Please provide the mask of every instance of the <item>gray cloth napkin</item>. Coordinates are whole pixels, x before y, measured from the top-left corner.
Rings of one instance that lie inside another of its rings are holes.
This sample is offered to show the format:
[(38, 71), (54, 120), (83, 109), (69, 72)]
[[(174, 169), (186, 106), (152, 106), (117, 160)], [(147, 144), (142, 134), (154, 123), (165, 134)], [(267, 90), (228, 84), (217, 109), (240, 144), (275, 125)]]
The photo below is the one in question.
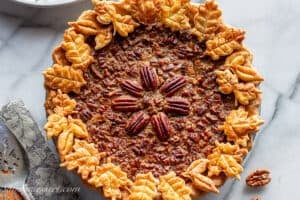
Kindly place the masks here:
[(78, 191), (74, 191), (70, 192), (74, 186), (71, 185), (63, 169), (59, 167), (59, 159), (51, 150), (33, 118), (29, 112), (25, 107), (22, 101), (18, 101), (14, 102), (11, 102), (4, 106), (0, 112), (0, 120), (4, 123), (11, 133), (0, 133), (3, 134), (13, 134), (23, 148), (29, 163), (29, 174), (26, 180), (25, 187), (31, 193), (35, 200), (74, 200), (79, 199)]

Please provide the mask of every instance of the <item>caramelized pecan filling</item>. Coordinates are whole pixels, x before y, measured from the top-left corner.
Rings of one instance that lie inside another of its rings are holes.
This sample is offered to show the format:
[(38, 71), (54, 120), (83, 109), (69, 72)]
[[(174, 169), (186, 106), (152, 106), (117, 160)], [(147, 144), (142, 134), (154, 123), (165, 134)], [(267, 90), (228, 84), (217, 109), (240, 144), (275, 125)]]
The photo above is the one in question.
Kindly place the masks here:
[[(215, 70), (224, 64), (224, 61), (213, 61), (207, 57), (203, 56), (205, 45), (200, 43), (197, 38), (185, 32), (173, 32), (166, 28), (140, 26), (126, 38), (115, 36), (110, 44), (104, 48), (93, 53), (97, 62), (91, 65), (84, 74), (84, 78), (87, 83), (81, 90), (81, 94), (69, 94), (77, 103), (76, 109), (78, 113), (73, 116), (79, 118), (87, 124), (87, 128), (92, 140), (101, 152), (107, 152), (113, 163), (118, 164), (132, 179), (138, 173), (146, 173), (150, 171), (157, 177), (164, 174), (173, 169), (179, 176), (196, 159), (207, 157), (215, 146), (215, 141), (226, 142), (226, 138), (223, 132), (218, 130), (218, 126), (222, 124), (231, 110), (235, 108), (233, 95), (223, 95), (218, 91)], [(89, 42), (92, 47), (94, 42)]]

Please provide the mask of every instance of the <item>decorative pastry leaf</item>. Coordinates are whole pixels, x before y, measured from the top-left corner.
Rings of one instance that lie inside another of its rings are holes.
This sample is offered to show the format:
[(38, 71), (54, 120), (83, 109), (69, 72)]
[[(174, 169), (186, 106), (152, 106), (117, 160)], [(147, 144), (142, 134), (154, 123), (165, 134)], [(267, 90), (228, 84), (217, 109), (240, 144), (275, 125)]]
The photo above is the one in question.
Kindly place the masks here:
[(112, 33), (112, 29), (110, 25), (109, 27), (100, 29), (98, 33), (95, 38), (95, 40), (96, 44), (95, 49), (98, 50), (104, 47), (110, 43), (112, 39), (113, 35)]
[(61, 160), (64, 160), (65, 155), (67, 155), (72, 149), (74, 141), (74, 134), (72, 132), (68, 131), (63, 131), (59, 136), (57, 142), (57, 146), (59, 154), (61, 158)]
[(98, 15), (97, 20), (102, 24), (108, 24), (113, 23), (114, 31), (114, 32), (118, 32), (121, 36), (126, 37), (127, 37), (129, 33), (133, 32), (135, 27), (139, 26), (138, 25), (132, 18), (130, 15), (121, 15), (123, 14), (117, 12), (115, 5), (113, 3), (103, 2), (99, 2), (95, 7), (95, 11), (96, 11)]
[(262, 92), (254, 85), (256, 84), (250, 83), (239, 83), (234, 86), (234, 90), (233, 90), (235, 97), (240, 104), (244, 105), (248, 105), (251, 101), (256, 99)]
[(57, 136), (62, 133), (65, 128), (67, 127), (68, 123), (68, 121), (66, 117), (65, 117), (61, 114), (51, 114), (48, 118), (46, 125), (45, 124), (44, 128), (47, 134), (47, 138), (49, 139), (53, 137), (53, 136)]
[(190, 175), (190, 177), (193, 183), (193, 186), (202, 191), (207, 192), (219, 193), (219, 191), (216, 186), (213, 180), (208, 177), (201, 174), (196, 173), (192, 172)]
[(209, 162), (209, 160), (207, 159), (198, 159), (191, 163), (189, 167), (187, 168), (186, 172), (183, 173), (183, 176), (189, 177), (189, 174), (194, 173), (202, 174), (203, 173), (207, 170), (207, 165)]
[(88, 136), (88, 132), (86, 128), (86, 125), (79, 119), (74, 119), (70, 117), (68, 119), (68, 125), (65, 127), (64, 128), (63, 132), (59, 135), (57, 143), (58, 150), (63, 161), (65, 155), (71, 151), (73, 146), (74, 141), (74, 137), (77, 138), (87, 138)]
[(186, 14), (187, 11), (186, 6), (187, 1), (181, 0), (165, 0), (163, 5), (162, 8), (162, 18), (161, 20), (164, 25), (170, 28), (171, 28), (172, 31), (175, 31), (187, 29), (191, 27), (189, 21), (189, 19)]
[(66, 53), (64, 49), (63, 49), (60, 44), (59, 46), (55, 47), (52, 53), (52, 58), (54, 63), (56, 64), (63, 65), (63, 66), (68, 65), (70, 64), (66, 58), (65, 53)]
[(152, 24), (159, 21), (160, 20), (161, 10), (161, 5), (162, 1), (158, 0), (124, 0), (122, 3), (124, 8), (136, 19), (140, 22), (144, 23), (145, 24)]
[(64, 162), (59, 166), (64, 167), (65, 167), (69, 170), (73, 170), (77, 169), (77, 173), (81, 175), (82, 179), (84, 180), (88, 179), (90, 173), (94, 172), (96, 168), (99, 164), (99, 160), (105, 155), (104, 153), (100, 154), (96, 148), (95, 148), (93, 143), (89, 143), (85, 140), (83, 140), (75, 139), (75, 142), (73, 146), (73, 151), (68, 154), (64, 157)]
[(82, 34), (78, 34), (72, 29), (68, 29), (64, 34), (64, 40), (62, 44), (62, 48), (66, 51), (66, 56), (67, 60), (71, 62), (74, 69), (77, 69), (86, 70), (88, 66), (92, 63), (93, 63), (94, 59), (91, 55), (91, 50), (88, 44), (85, 43), (84, 39), (85, 39), (83, 35)]
[(73, 27), (76, 31), (76, 32), (81, 33), (84, 35), (97, 35), (101, 29), (101, 26), (97, 20), (96, 21), (97, 14), (95, 11), (91, 10), (87, 10), (82, 13), (76, 22), (69, 22), (68, 24)]
[(250, 116), (255, 115), (259, 115), (259, 107), (261, 104), (262, 98), (262, 94), (259, 94), (256, 99), (252, 101), (245, 107)]
[(157, 189), (156, 187), (158, 183), (158, 180), (155, 179), (151, 172), (150, 172), (146, 174), (137, 174), (135, 181), (131, 189), (131, 193), (129, 197), (129, 200), (152, 200), (156, 197), (157, 193)]
[[(255, 115), (249, 116), (249, 113), (242, 107), (241, 106), (238, 110), (234, 110), (230, 112), (230, 113), (226, 118), (223, 126), (220, 126), (219, 129), (223, 131), (226, 135), (228, 141), (232, 141), (237, 143), (241, 143), (243, 141), (241, 140), (246, 140), (250, 138), (246, 137), (250, 134), (254, 133), (259, 130), (259, 126), (263, 124), (265, 122), (264, 121), (260, 119), (258, 115)], [(239, 139), (239, 142), (235, 142), (238, 141)]]
[(44, 71), (45, 83), (46, 86), (53, 89), (61, 89), (62, 92), (67, 93), (72, 91), (79, 94), (80, 90), (81, 86), (82, 86), (86, 83), (84, 79), (83, 80), (82, 72), (80, 71), (75, 70), (68, 66), (63, 66), (56, 64), (54, 64), (52, 68), (48, 68), (48, 69)]
[(209, 160), (207, 159), (198, 159), (191, 164), (183, 174), (183, 176), (184, 176), (192, 180), (194, 188), (195, 186), (196, 188), (206, 192), (210, 192), (219, 193), (219, 191), (215, 185), (214, 181), (207, 177), (208, 176), (201, 175), (207, 170), (207, 166), (209, 162)]
[(243, 49), (243, 50), (236, 52), (232, 54), (226, 58), (225, 65), (238, 65), (247, 66), (251, 66), (251, 65), (253, 58), (251, 54), (248, 50)]
[(191, 189), (187, 186), (185, 185), (185, 181), (177, 176), (176, 175), (174, 172), (170, 172), (166, 175), (162, 176), (160, 176), (160, 183), (158, 187), (158, 189), (161, 193), (164, 200), (175, 200), (173, 199), (180, 200), (191, 200), (190, 193), (191, 195)]
[(241, 43), (244, 38), (244, 36), (245, 32), (241, 30), (231, 28), (227, 28), (226, 30), (217, 34), (216, 37), (206, 42), (206, 49), (205, 54), (209, 56), (214, 60), (218, 60), (220, 57), (229, 55), (234, 52), (232, 51), (238, 50), (242, 48), (242, 44)]
[(192, 28), (192, 34), (196, 35), (198, 37), (199, 41), (205, 41), (205, 40), (213, 38), (218, 29), (222, 26), (222, 22), (221, 17), (222, 13), (217, 4), (214, 0), (207, 0), (204, 4), (200, 4), (198, 8), (198, 11), (194, 17), (193, 21), (194, 23), (194, 28)]
[(253, 67), (249, 66), (235, 65), (231, 65), (230, 67), (232, 71), (236, 72), (235, 73), (238, 77), (240, 79), (247, 82), (254, 81), (258, 81), (260, 82), (264, 80), (264, 78), (258, 74), (258, 73)]
[(121, 170), (121, 168), (111, 163), (106, 163), (108, 164), (103, 164), (101, 167), (97, 166), (95, 171), (92, 173), (91, 177), (88, 181), (88, 183), (98, 188), (98, 187), (102, 187), (103, 188), (104, 196), (108, 198), (115, 199), (119, 199), (122, 197), (121, 190), (119, 189), (128, 187), (131, 185), (131, 181), (127, 178), (127, 174)]
[(79, 119), (74, 119), (70, 117), (69, 116), (68, 122), (68, 126), (66, 131), (73, 133), (76, 138), (87, 138), (88, 136), (88, 132), (85, 124)]
[(216, 80), (219, 86), (219, 90), (224, 94), (229, 94), (233, 92), (235, 84), (239, 83), (238, 82), (238, 79), (236, 75), (232, 73), (229, 69), (227, 69), (223, 71), (221, 70), (217, 70), (216, 72), (217, 78)]
[(252, 81), (262, 81), (264, 80), (263, 77), (258, 74), (256, 70), (252, 67), (251, 62), (252, 64), (252, 56), (249, 51), (243, 50), (232, 54), (232, 55), (226, 58), (225, 65), (233, 71), (238, 77), (240, 79), (247, 82)]
[(50, 90), (47, 95), (47, 99), (45, 103), (45, 106), (48, 114), (59, 113), (60, 113), (64, 115), (72, 114), (74, 111), (75, 113), (74, 109), (76, 106), (76, 101), (71, 99), (70, 98), (67, 94), (63, 94), (61, 91), (61, 90), (56, 91)]
[(242, 166), (241, 166), (237, 160), (237, 157), (240, 157), (239, 153), (238, 155), (239, 147), (238, 145), (232, 145), (229, 143), (224, 144), (216, 142), (216, 146), (214, 149), (212, 154), (211, 154), (207, 157), (210, 161), (208, 165), (208, 176), (212, 176), (216, 175), (217, 176), (222, 172), (226, 174), (226, 176), (231, 177), (235, 177), (240, 180), (240, 175), (239, 175), (243, 170)]

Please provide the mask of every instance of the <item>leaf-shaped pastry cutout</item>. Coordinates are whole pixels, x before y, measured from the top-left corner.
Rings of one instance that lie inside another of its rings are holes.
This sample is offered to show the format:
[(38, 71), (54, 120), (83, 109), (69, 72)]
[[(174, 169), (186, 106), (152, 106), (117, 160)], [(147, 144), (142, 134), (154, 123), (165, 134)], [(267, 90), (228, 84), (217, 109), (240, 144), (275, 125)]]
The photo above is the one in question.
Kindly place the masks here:
[(73, 29), (69, 29), (65, 31), (64, 36), (64, 40), (62, 44), (62, 48), (66, 51), (66, 57), (68, 61), (72, 63), (72, 68), (77, 69), (86, 70), (88, 66), (92, 63), (93, 63), (94, 59), (91, 55), (91, 50), (88, 44), (85, 43), (85, 39), (83, 35), (81, 34), (77, 34)]
[(246, 50), (243, 50), (236, 52), (226, 58), (225, 65), (226, 66), (232, 70), (237, 75), (239, 79), (247, 82), (254, 81), (259, 81), (259, 82), (264, 80), (262, 76), (260, 76), (257, 72), (252, 66), (252, 56), (250, 52)]
[(170, 172), (166, 175), (162, 176), (160, 176), (160, 183), (158, 187), (158, 189), (161, 193), (164, 200), (172, 200), (176, 199), (181, 200), (191, 200), (190, 193), (191, 195), (191, 189), (186, 185), (184, 180), (177, 176), (176, 175), (174, 172)]
[(244, 137), (247, 136), (256, 132), (259, 130), (259, 126), (263, 124), (265, 122), (259, 118), (259, 115), (252, 115), (250, 116), (248, 112), (242, 107), (241, 106), (238, 110), (234, 110), (230, 112), (230, 113), (226, 118), (223, 126), (220, 126), (219, 129), (223, 131), (226, 135), (228, 141), (232, 141), (235, 142), (239, 140), (239, 144), (240, 143), (247, 138)]
[(219, 193), (219, 191), (212, 180), (206, 176), (202, 175), (207, 169), (207, 168), (209, 161), (208, 159), (197, 159), (199, 160), (195, 160), (187, 169), (182, 175), (192, 180), (193, 184), (193, 186), (200, 190), (207, 192), (210, 192)]
[(75, 142), (73, 146), (73, 151), (68, 154), (64, 157), (64, 162), (59, 166), (64, 167), (65, 167), (69, 170), (77, 170), (77, 173), (80, 174), (83, 180), (86, 180), (92, 172), (94, 172), (96, 168), (99, 164), (99, 160), (106, 155), (103, 153), (100, 154), (96, 148), (95, 148), (93, 143), (89, 143), (85, 140), (83, 140), (75, 139)]
[(79, 119), (74, 119), (70, 117), (69, 117), (68, 121), (68, 125), (66, 129), (66, 131), (73, 133), (76, 138), (87, 138), (88, 136), (88, 132), (85, 124)]
[(74, 142), (74, 134), (72, 132), (68, 131), (63, 131), (59, 136), (57, 142), (57, 146), (59, 154), (61, 158), (61, 160), (64, 160), (64, 156), (68, 154), (72, 149)]
[(84, 11), (80, 16), (77, 21), (73, 22), (69, 22), (68, 24), (73, 27), (76, 31), (76, 32), (81, 33), (85, 35), (96, 35), (98, 34), (100, 29), (101, 29), (101, 26), (97, 20), (96, 21), (97, 14), (95, 11), (91, 10), (86, 10), (88, 11)]
[(193, 183), (193, 186), (202, 191), (207, 192), (212, 192), (218, 194), (219, 192), (219, 191), (216, 186), (213, 180), (212, 180), (208, 177), (201, 174), (196, 173), (192, 172), (190, 175), (191, 179)]
[(110, 43), (112, 39), (113, 35), (111, 26), (110, 26), (106, 28), (103, 28), (100, 30), (99, 31), (95, 38), (96, 46), (95, 45), (95, 50), (98, 50), (104, 47)]
[(243, 47), (241, 43), (244, 38), (245, 31), (239, 30), (240, 29), (227, 28), (225, 31), (218, 33), (215, 38), (211, 39), (206, 42), (206, 49), (205, 54), (209, 56), (214, 60), (216, 60), (220, 59), (220, 57), (229, 55), (234, 52), (233, 51), (241, 49)]
[(207, 165), (209, 162), (209, 160), (207, 159), (199, 159), (194, 161), (193, 161), (187, 169), (186, 172), (183, 173), (183, 177), (184, 176), (188, 177), (191, 172), (200, 174), (204, 173), (207, 169)]
[(67, 127), (68, 123), (68, 121), (66, 117), (65, 117), (61, 114), (52, 114), (48, 117), (46, 125), (45, 124), (44, 128), (47, 134), (47, 138), (49, 139), (53, 137), (53, 136), (57, 136), (62, 133), (65, 128)]
[(216, 80), (219, 86), (219, 90), (224, 94), (228, 94), (232, 93), (235, 87), (235, 86), (238, 82), (238, 78), (236, 74), (233, 73), (228, 69), (223, 70), (225, 71), (219, 70), (216, 71), (217, 78)]
[(187, 10), (186, 7), (186, 3), (188, 2), (181, 0), (165, 0), (163, 5), (162, 8), (162, 16), (161, 20), (164, 25), (170, 28), (171, 28), (172, 31), (175, 31), (187, 29), (191, 27), (190, 25), (188, 16), (186, 14)]
[(237, 160), (237, 155), (240, 156), (238, 153), (239, 151), (239, 146), (237, 145), (232, 145), (229, 143), (223, 144), (225, 143), (220, 143), (216, 142), (216, 146), (213, 150), (212, 154), (211, 154), (207, 157), (210, 161), (208, 165), (208, 176), (214, 176), (214, 175), (218, 176), (221, 172), (225, 173), (228, 177), (235, 177), (240, 180), (240, 175), (239, 175), (243, 170), (242, 166), (240, 164)]
[(230, 69), (235, 72), (239, 79), (248, 82), (254, 81), (258, 81), (260, 82), (264, 80), (264, 78), (260, 75), (258, 73), (252, 66), (234, 65), (229, 65)]
[(115, 5), (115, 3), (114, 3), (100, 2), (102, 3), (98, 3), (95, 7), (95, 11), (97, 12), (97, 20), (102, 24), (108, 24), (113, 23), (114, 31), (114, 32), (118, 32), (120, 36), (127, 37), (129, 33), (133, 32), (136, 26), (137, 28), (138, 24), (138, 23), (135, 22), (130, 15), (121, 15), (123, 14), (117, 12)]
[(138, 21), (143, 23), (146, 24), (152, 24), (159, 21), (160, 20), (161, 12), (161, 7), (162, 1), (160, 0), (125, 0), (123, 1), (122, 2), (122, 7), (126, 9), (133, 17), (133, 18), (138, 20)]
[(120, 199), (122, 196), (121, 192), (121, 188), (124, 188), (123, 189), (128, 187), (132, 184), (130, 180), (127, 178), (127, 174), (121, 170), (121, 168), (111, 163), (107, 163), (100, 166), (101, 167), (97, 166), (95, 171), (92, 173), (91, 178), (87, 182), (97, 188), (102, 187), (104, 194), (105, 197), (113, 199)]
[(137, 174), (135, 181), (133, 184), (133, 186), (131, 188), (131, 193), (129, 197), (129, 200), (152, 200), (156, 197), (157, 193), (157, 188), (158, 180), (155, 179), (151, 172), (150, 172), (146, 174)]
[(47, 94), (47, 98), (45, 104), (46, 109), (48, 114), (59, 113), (65, 115), (71, 114), (76, 111), (74, 111), (76, 105), (76, 101), (71, 99), (70, 98), (67, 94), (63, 94), (60, 89), (59, 91), (50, 90)]
[(200, 4), (198, 8), (198, 11), (194, 17), (193, 21), (194, 23), (194, 27), (191, 31), (193, 32), (191, 33), (195, 35), (198, 37), (199, 41), (205, 41), (205, 40), (213, 38), (218, 29), (222, 26), (222, 22), (221, 17), (222, 13), (217, 4), (214, 0), (207, 0), (204, 4)]
[(55, 47), (52, 53), (52, 58), (54, 63), (57, 64), (61, 65), (65, 66), (63, 65), (68, 65), (70, 64), (68, 60), (66, 58), (65, 53), (66, 53), (64, 49), (63, 49), (60, 44), (59, 46)]
[(256, 84), (250, 83), (240, 83), (235, 85), (233, 92), (237, 101), (241, 104), (244, 105), (248, 105), (251, 101), (256, 99), (262, 92), (254, 85)]
[(225, 65), (235, 65), (250, 66), (252, 62), (252, 55), (248, 50), (244, 49), (243, 50), (236, 52), (232, 54), (226, 58)]
[(48, 69), (44, 71), (45, 83), (46, 86), (53, 89), (59, 89), (63, 92), (67, 93), (72, 91), (76, 93), (80, 93), (80, 88), (86, 83), (84, 79), (83, 80), (82, 72), (74, 69), (68, 66), (63, 66), (56, 64), (54, 64), (52, 68), (48, 68)]

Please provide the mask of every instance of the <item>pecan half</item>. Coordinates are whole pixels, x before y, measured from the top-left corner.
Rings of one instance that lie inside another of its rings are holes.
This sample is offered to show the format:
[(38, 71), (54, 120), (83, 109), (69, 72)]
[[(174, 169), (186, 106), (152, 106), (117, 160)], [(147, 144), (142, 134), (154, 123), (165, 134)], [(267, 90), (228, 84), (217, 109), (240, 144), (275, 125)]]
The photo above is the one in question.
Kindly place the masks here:
[(127, 96), (120, 96), (122, 97), (115, 98), (112, 102), (112, 108), (115, 110), (125, 112), (135, 111), (140, 109), (140, 106), (138, 104), (138, 99), (133, 97)]
[(263, 186), (267, 184), (271, 181), (271, 178), (269, 177), (270, 173), (270, 171), (265, 169), (259, 169), (253, 172), (249, 175), (248, 175), (246, 179), (246, 183), (248, 186), (255, 187), (259, 187)]
[(165, 93), (167, 97), (172, 95), (180, 89), (184, 87), (186, 85), (186, 81), (185, 77), (181, 76), (177, 76), (179, 77), (175, 77), (168, 81), (164, 83), (164, 84), (161, 88), (161, 92)]
[(142, 93), (143, 89), (140, 85), (133, 81), (129, 80), (125, 80), (123, 81), (122, 81), (121, 85), (122, 89), (126, 91), (130, 94), (137, 97), (142, 97)]
[(156, 132), (158, 138), (163, 141), (167, 140), (170, 136), (171, 132), (171, 128), (168, 117), (163, 113), (161, 112), (156, 115), (152, 116), (151, 121), (153, 128)]
[(190, 105), (188, 101), (184, 99), (174, 97), (176, 98), (167, 98), (166, 101), (167, 103), (165, 107), (164, 108), (165, 111), (169, 113), (174, 113), (184, 115), (188, 115), (189, 113), (189, 107)]
[(158, 85), (158, 77), (155, 71), (155, 69), (151, 68), (148, 66), (143, 66), (140, 71), (141, 79), (144, 89), (148, 91), (157, 89)]
[(141, 131), (146, 127), (150, 120), (150, 119), (149, 115), (145, 114), (144, 111), (140, 111), (140, 112), (133, 114), (129, 121), (128, 122), (125, 128), (125, 129), (129, 135), (134, 135), (138, 134)]

